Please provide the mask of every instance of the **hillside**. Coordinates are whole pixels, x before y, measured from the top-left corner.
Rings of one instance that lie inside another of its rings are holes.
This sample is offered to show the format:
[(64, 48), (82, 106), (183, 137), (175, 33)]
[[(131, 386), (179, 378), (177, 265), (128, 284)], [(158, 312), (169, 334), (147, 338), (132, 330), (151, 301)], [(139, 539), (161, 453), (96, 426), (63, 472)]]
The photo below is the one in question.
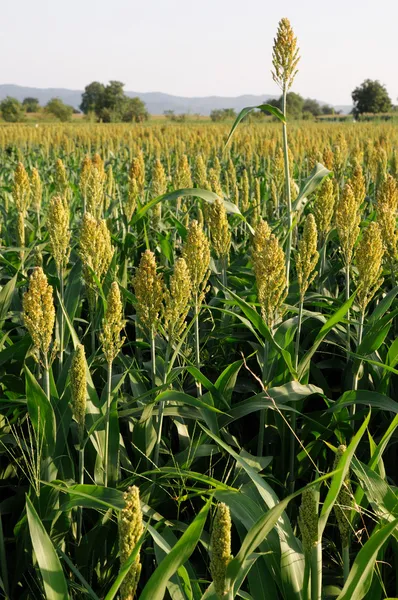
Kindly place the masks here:
[[(126, 91), (127, 96), (138, 97), (145, 103), (150, 114), (160, 115), (167, 110), (173, 110), (177, 115), (182, 113), (208, 115), (213, 109), (232, 108), (238, 111), (247, 106), (257, 105), (269, 99), (275, 98), (278, 96), (268, 94), (258, 95), (243, 95), (235, 97), (212, 96), (204, 97), (183, 97), (157, 92), (143, 92)], [(14, 97), (21, 101), (27, 97), (36, 97), (42, 106), (54, 97), (59, 97), (66, 103), (78, 109), (80, 104), (82, 91), (62, 88), (40, 88), (28, 87), (10, 84), (0, 84), (0, 100), (8, 96)], [(347, 114), (351, 110), (352, 106), (339, 106), (335, 108)]]

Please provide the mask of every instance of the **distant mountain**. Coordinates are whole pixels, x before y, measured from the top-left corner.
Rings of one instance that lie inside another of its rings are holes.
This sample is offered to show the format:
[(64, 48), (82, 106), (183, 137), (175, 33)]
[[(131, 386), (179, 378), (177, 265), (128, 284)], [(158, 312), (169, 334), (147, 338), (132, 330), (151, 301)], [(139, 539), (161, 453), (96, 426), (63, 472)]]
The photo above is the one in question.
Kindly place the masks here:
[[(127, 96), (138, 97), (145, 103), (149, 113), (155, 115), (162, 115), (164, 111), (171, 110), (178, 114), (182, 113), (208, 115), (213, 109), (232, 108), (238, 111), (247, 106), (259, 105), (267, 100), (277, 98), (278, 96), (266, 94), (260, 95), (243, 95), (235, 97), (210, 96), (206, 97), (183, 97), (157, 92), (146, 92), (146, 93), (126, 91)], [(27, 97), (33, 97), (38, 99), (40, 104), (45, 105), (52, 97), (59, 97), (66, 103), (78, 109), (81, 102), (82, 91), (62, 88), (37, 88), (8, 84), (0, 84), (0, 101), (7, 96), (14, 97), (21, 101)], [(335, 109), (341, 110), (345, 113), (351, 110), (352, 106), (339, 106)]]

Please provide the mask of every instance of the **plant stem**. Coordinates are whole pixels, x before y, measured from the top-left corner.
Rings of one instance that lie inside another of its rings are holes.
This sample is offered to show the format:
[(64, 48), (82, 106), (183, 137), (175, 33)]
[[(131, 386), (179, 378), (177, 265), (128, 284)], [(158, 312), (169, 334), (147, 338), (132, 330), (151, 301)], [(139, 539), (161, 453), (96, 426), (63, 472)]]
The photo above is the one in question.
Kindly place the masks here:
[[(225, 288), (227, 288), (227, 258), (225, 255), (222, 259), (222, 283)], [(225, 291), (224, 289), (224, 293), (225, 295)]]
[[(347, 313), (347, 332), (346, 345), (347, 355), (346, 359), (348, 363), (349, 360), (350, 342), (350, 310), (348, 310)], [(350, 296), (350, 265), (348, 264), (346, 265), (345, 274), (346, 299), (347, 302)]]
[(48, 361), (48, 356), (45, 356), (44, 360), (43, 379), (43, 389), (49, 401), (50, 401), (51, 397), (50, 390), (49, 366)]
[(350, 567), (349, 546), (343, 546), (342, 550), (343, 566), (343, 577), (344, 583), (346, 582), (349, 574), (350, 568)]
[[(157, 467), (158, 465), (160, 446), (162, 435), (162, 430), (164, 414), (164, 406), (165, 404), (162, 400), (159, 404), (158, 421), (157, 435), (157, 439), (155, 448), (154, 453), (154, 462)], [(168, 365), (170, 353), (170, 338), (166, 350), (163, 382), (165, 385), (167, 381), (168, 369)]]
[[(195, 322), (194, 320), (195, 334), (195, 354), (196, 368), (200, 371), (200, 342), (199, 319), (199, 311), (198, 300), (198, 296), (196, 293), (195, 297), (194, 308), (194, 316)], [(197, 392), (197, 396), (200, 397), (202, 396), (202, 387), (200, 382), (196, 381)]]
[[(289, 160), (288, 149), (287, 126), (286, 121), (283, 124), (283, 148), (284, 158), (286, 194), (288, 224), (288, 234), (286, 250), (286, 271), (287, 289), (289, 289), (290, 263), (290, 258), (292, 242), (292, 217), (291, 196), (290, 181)], [(282, 111), (286, 119), (286, 98), (287, 90), (285, 85), (283, 91), (283, 98)]]
[(303, 306), (303, 298), (300, 298), (298, 317), (298, 323), (296, 335), (295, 350), (295, 368), (297, 371), (298, 365), (299, 352), (300, 342), (300, 337), (302, 324)]
[(108, 475), (109, 453), (109, 429), (110, 417), (111, 395), (111, 390), (112, 368), (112, 363), (108, 363), (107, 370), (107, 392), (106, 409), (105, 432), (105, 437), (104, 460), (104, 486), (107, 487), (108, 483)]
[(322, 549), (321, 542), (318, 542), (316, 546), (312, 549), (311, 560), (311, 600), (321, 600), (322, 588)]
[[(364, 311), (361, 312), (358, 331), (357, 347), (357, 351), (362, 341), (363, 334), (364, 316)], [(360, 361), (357, 368), (355, 370), (354, 374), (353, 389), (356, 390), (358, 389), (359, 373), (362, 363), (362, 361)], [(351, 416), (354, 416), (356, 412), (356, 406), (354, 403), (351, 408)], [(353, 427), (355, 423), (351, 422), (351, 426)]]
[[(79, 454), (78, 476), (79, 484), (83, 485), (84, 481), (84, 448), (82, 444), (82, 439), (80, 443)], [(77, 540), (79, 544), (81, 539), (82, 533), (82, 507), (78, 507), (77, 518)]]
[[(61, 306), (60, 317), (60, 347), (59, 358), (60, 368), (62, 368), (63, 361), (64, 341), (64, 314)], [(63, 305), (64, 303), (64, 284), (63, 271), (62, 266), (59, 272), (60, 292), (60, 296)]]
[[(264, 447), (265, 420), (266, 413), (264, 408), (260, 413), (260, 419), (258, 440), (257, 453), (258, 457), (263, 455)], [(264, 341), (263, 355), (263, 359), (262, 378), (264, 387), (265, 389), (267, 385), (268, 375), (268, 364), (269, 344), (268, 340)]]

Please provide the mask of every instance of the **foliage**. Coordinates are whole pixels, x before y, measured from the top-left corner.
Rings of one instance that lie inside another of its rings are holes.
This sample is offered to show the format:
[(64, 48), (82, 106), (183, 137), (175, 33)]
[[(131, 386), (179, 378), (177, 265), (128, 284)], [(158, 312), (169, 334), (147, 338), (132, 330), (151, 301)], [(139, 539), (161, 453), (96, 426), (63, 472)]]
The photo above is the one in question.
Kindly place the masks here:
[(59, 98), (53, 98), (47, 103), (45, 107), (45, 111), (55, 116), (59, 121), (64, 122), (71, 120), (72, 115), (74, 111), (72, 106), (67, 105)]
[(80, 108), (84, 114), (95, 113), (99, 121), (106, 122), (116, 122), (120, 121), (127, 122), (141, 122), (148, 119), (149, 115), (145, 108), (145, 104), (137, 97), (133, 98), (126, 96), (123, 89), (125, 85), (118, 81), (113, 80), (107, 85), (97, 82), (93, 82), (86, 86), (82, 96), (82, 101)]
[(223, 121), (227, 119), (235, 119), (236, 117), (236, 112), (234, 109), (228, 108), (224, 108), (226, 109), (216, 109), (211, 111), (210, 115), (211, 121), (216, 122)]
[(385, 86), (376, 80), (366, 79), (362, 84), (353, 90), (352, 97), (354, 104), (353, 113), (356, 118), (364, 113), (384, 113), (389, 112), (392, 108), (392, 103)]
[(20, 122), (24, 120), (24, 109), (19, 101), (16, 99), (8, 96), (0, 103), (0, 107), (1, 115), (4, 121), (12, 123)]
[(27, 113), (34, 113), (39, 111), (40, 107), (39, 100), (36, 98), (31, 97), (27, 97), (23, 100), (22, 104), (25, 109)]

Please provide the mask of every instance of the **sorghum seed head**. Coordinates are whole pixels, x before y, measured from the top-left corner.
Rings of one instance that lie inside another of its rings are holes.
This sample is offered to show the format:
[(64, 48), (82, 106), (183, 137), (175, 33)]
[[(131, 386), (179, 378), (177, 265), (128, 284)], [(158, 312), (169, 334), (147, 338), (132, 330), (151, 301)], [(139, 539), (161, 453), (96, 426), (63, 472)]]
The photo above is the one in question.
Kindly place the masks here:
[(196, 220), (192, 220), (189, 225), (187, 236), (183, 249), (182, 255), (186, 262), (190, 276), (192, 293), (196, 297), (201, 297), (204, 293), (209, 275), (210, 255), (210, 244), (202, 228)]
[(70, 253), (70, 240), (69, 217), (69, 207), (64, 197), (60, 196), (54, 196), (50, 201), (47, 220), (49, 234), (52, 253), (59, 273), (66, 267), (68, 262)]
[[(139, 490), (138, 486), (131, 486), (124, 494), (124, 507), (120, 512), (118, 523), (120, 562), (122, 567), (128, 559), (144, 530), (142, 512), (140, 503)], [(139, 581), (141, 570), (140, 554), (139, 553), (132, 564), (120, 588), (120, 592), (121, 600), (133, 600)]]
[(291, 86), (297, 73), (297, 67), (299, 60), (299, 50), (297, 46), (297, 39), (294, 33), (289, 20), (286, 18), (282, 18), (278, 25), (277, 35), (274, 41), (272, 61), (274, 69), (272, 73), (273, 78), (280, 88), (288, 90)]
[(303, 490), (301, 505), (299, 511), (299, 515), (298, 522), (302, 537), (303, 545), (304, 550), (307, 554), (311, 552), (312, 548), (316, 546), (318, 542), (318, 524), (317, 503), (315, 495), (315, 491), (311, 489)]
[(357, 201), (350, 185), (346, 184), (340, 197), (336, 204), (335, 216), (335, 220), (340, 243), (340, 247), (344, 258), (345, 265), (350, 265), (352, 261), (353, 249), (359, 233), (360, 214)]
[(230, 512), (228, 506), (223, 503), (218, 503), (217, 510), (214, 519), (211, 537), (211, 553), (210, 570), (212, 577), (216, 594), (221, 598), (226, 594), (226, 571), (231, 558), (231, 521)]
[(12, 193), (16, 208), (17, 208), (18, 212), (25, 213), (29, 206), (31, 193), (29, 178), (24, 166), (20, 161), (17, 165), (14, 176), (14, 181)]
[(361, 312), (364, 312), (367, 306), (383, 282), (382, 273), (382, 265), (384, 250), (380, 226), (375, 222), (371, 222), (365, 232), (357, 247), (355, 255), (355, 260), (357, 268), (357, 292), (356, 299), (360, 308)]
[(35, 350), (41, 352), (43, 356), (46, 356), (49, 350), (53, 333), (55, 320), (55, 311), (53, 299), (53, 290), (52, 286), (48, 284), (47, 278), (41, 267), (36, 267), (30, 277), (28, 291), (24, 293), (23, 301), (24, 321), (27, 328), (32, 339)]
[(135, 294), (137, 301), (136, 308), (139, 319), (142, 324), (150, 330), (156, 331), (159, 319), (159, 314), (161, 310), (164, 293), (163, 275), (157, 273), (157, 267), (154, 253), (147, 249), (142, 255), (133, 282)]
[(303, 301), (306, 292), (316, 275), (315, 269), (318, 261), (319, 255), (317, 248), (317, 229), (314, 215), (310, 214), (306, 218), (302, 238), (298, 243), (298, 252), (296, 258), (296, 267), (301, 301)]
[(215, 253), (218, 258), (222, 258), (224, 260), (228, 260), (231, 243), (231, 234), (227, 217), (227, 215), (223, 201), (217, 198), (210, 206), (208, 213), (209, 226), (212, 244)]
[(124, 342), (125, 337), (120, 338), (120, 334), (125, 325), (125, 321), (123, 319), (123, 307), (121, 299), (119, 287), (117, 282), (113, 282), (109, 291), (107, 298), (107, 307), (105, 312), (105, 316), (102, 322), (102, 331), (99, 336), (103, 347), (104, 354), (108, 364), (111, 364), (119, 352)]
[(169, 286), (165, 293), (165, 302), (164, 315), (165, 329), (168, 334), (169, 340), (171, 343), (180, 337), (186, 326), (185, 320), (189, 309), (191, 294), (191, 282), (188, 268), (184, 258), (178, 258), (174, 266), (174, 271), (170, 278)]
[(81, 441), (83, 437), (85, 424), (86, 405), (87, 393), (85, 352), (83, 344), (76, 345), (77, 346), (72, 359), (70, 371), (71, 392), (73, 415), (77, 422), (78, 426), (79, 440)]

